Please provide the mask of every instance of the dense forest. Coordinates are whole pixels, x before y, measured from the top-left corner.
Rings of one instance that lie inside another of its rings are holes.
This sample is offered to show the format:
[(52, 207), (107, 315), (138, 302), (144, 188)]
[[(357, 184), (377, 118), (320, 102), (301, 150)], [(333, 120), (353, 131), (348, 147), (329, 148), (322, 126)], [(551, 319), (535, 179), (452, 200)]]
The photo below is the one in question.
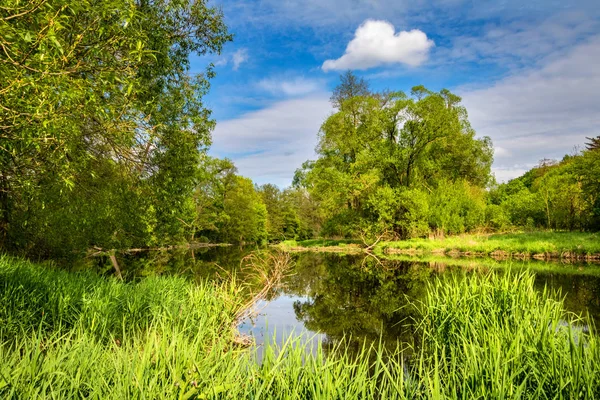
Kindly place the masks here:
[(14, 15), (3, 11), (0, 21), (0, 94), (0, 248), (39, 257), (69, 256), (91, 248), (114, 249), (168, 245), (195, 242), (259, 243), (318, 237), (375, 237), (404, 238), (478, 231), (522, 229), (600, 230), (600, 138), (590, 138), (586, 148), (559, 161), (545, 160), (520, 178), (497, 185), (491, 172), (493, 149), (490, 138), (477, 138), (459, 97), (447, 90), (435, 92), (418, 85), (407, 94), (400, 91), (372, 92), (367, 82), (348, 71), (330, 97), (334, 112), (324, 121), (318, 134), (317, 159), (305, 162), (297, 171), (292, 186), (283, 190), (273, 185), (256, 186), (251, 180), (238, 174), (232, 161), (207, 156), (215, 123), (202, 101), (214, 72), (210, 64), (202, 74), (191, 75), (189, 55), (218, 53), (231, 38), (220, 11), (201, 2), (173, 1), (142, 2), (133, 8), (129, 2), (52, 1)]

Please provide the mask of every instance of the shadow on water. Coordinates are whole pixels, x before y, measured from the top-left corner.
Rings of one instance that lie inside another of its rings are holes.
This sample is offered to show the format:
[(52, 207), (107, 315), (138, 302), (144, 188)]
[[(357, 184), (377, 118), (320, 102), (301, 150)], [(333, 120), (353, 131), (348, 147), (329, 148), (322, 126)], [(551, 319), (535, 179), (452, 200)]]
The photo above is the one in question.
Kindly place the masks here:
[[(500, 271), (528, 268), (534, 270), (536, 288), (541, 291), (546, 287), (564, 297), (566, 310), (582, 315), (587, 312), (597, 325), (600, 321), (600, 267), (592, 265), (564, 265), (532, 261), (495, 262), (479, 260), (460, 261), (449, 259), (426, 261), (399, 259), (378, 259), (360, 254), (345, 255), (333, 253), (293, 253), (293, 269), (266, 299), (257, 304), (258, 312), (240, 323), (239, 331), (253, 336), (257, 345), (273, 339), (281, 343), (289, 334), (301, 336), (312, 342), (322, 342), (326, 350), (344, 341), (351, 351), (357, 351), (365, 342), (395, 347), (399, 342), (406, 346), (419, 346), (414, 342), (419, 303), (425, 300), (428, 284), (455, 275), (464, 276), (493, 270)], [(196, 281), (226, 279), (233, 273), (241, 283), (246, 279), (245, 270), (239, 268), (242, 258), (257, 248), (221, 247), (190, 250), (176, 250), (118, 255), (118, 260), (126, 279), (135, 280), (149, 275), (162, 274), (184, 275)], [(85, 261), (87, 268), (91, 264), (101, 273), (112, 274), (112, 267), (108, 258), (99, 257)]]

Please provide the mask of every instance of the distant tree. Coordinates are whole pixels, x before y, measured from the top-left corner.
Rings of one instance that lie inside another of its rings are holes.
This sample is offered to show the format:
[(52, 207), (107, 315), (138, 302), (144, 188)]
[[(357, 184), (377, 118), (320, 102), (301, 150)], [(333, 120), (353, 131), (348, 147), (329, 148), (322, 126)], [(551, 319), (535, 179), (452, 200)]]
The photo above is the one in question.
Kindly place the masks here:
[(230, 187), (227, 188), (224, 197), (224, 210), (225, 216), (220, 228), (220, 237), (223, 242), (236, 243), (242, 244), (247, 242), (260, 243), (266, 240), (268, 236), (266, 228), (267, 220), (267, 210), (259, 194), (255, 191), (253, 183), (250, 179), (239, 176), (235, 176)]
[(600, 136), (598, 136), (594, 138), (587, 137), (585, 138), (589, 141), (586, 144), (587, 151), (588, 150), (600, 150)]
[(349, 70), (340, 76), (340, 82), (334, 89), (330, 99), (331, 102), (334, 107), (339, 108), (347, 100), (356, 97), (363, 97), (371, 95), (368, 82), (354, 74), (352, 71)]
[[(422, 235), (428, 204), (418, 205), (406, 199), (405, 192), (415, 194), (415, 199), (427, 202), (429, 197), (416, 195), (431, 191), (444, 182), (467, 182), (469, 187), (484, 188), (491, 179), (490, 171), (493, 153), (490, 138), (477, 139), (469, 123), (466, 110), (460, 103), (460, 98), (447, 90), (432, 92), (421, 86), (413, 87), (410, 98), (401, 92), (371, 93), (343, 89), (356, 86), (356, 77), (349, 73), (344, 76), (333, 97), (340, 99), (338, 111), (329, 117), (321, 126), (317, 148), (318, 160), (305, 163), (295, 176), (295, 184), (305, 187), (319, 206), (324, 222), (323, 228), (332, 234), (346, 236), (355, 234), (359, 226), (391, 231), (400, 236)], [(463, 229), (471, 229), (475, 223), (463, 221)], [(475, 220), (484, 220), (484, 212), (479, 210)], [(344, 100), (338, 93), (352, 93)]]

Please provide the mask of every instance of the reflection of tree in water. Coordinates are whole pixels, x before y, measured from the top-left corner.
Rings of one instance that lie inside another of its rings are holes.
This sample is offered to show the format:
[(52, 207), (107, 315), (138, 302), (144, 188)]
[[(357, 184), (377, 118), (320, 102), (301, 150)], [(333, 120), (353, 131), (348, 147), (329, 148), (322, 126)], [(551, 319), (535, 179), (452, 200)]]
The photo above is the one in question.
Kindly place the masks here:
[[(199, 282), (208, 279), (229, 278), (232, 273), (243, 280), (243, 271), (239, 271), (241, 259), (253, 249), (230, 246), (231, 247), (203, 247), (190, 250), (186, 248), (157, 251), (144, 251), (128, 253), (117, 253), (116, 257), (126, 279), (134, 279), (152, 275), (175, 275), (186, 276)], [(107, 256), (90, 258), (82, 260), (82, 268), (91, 268), (102, 273), (113, 274), (113, 268)]]
[[(370, 257), (327, 254), (304, 253), (296, 256), (295, 274), (287, 279), (285, 289), (286, 293), (309, 297), (308, 301), (298, 301), (293, 305), (296, 316), (308, 329), (326, 334), (326, 344), (332, 345), (338, 343), (344, 337), (351, 337), (350, 344), (354, 347), (360, 346), (364, 341), (376, 343), (381, 339), (388, 345), (395, 346), (398, 340), (412, 345), (419, 345), (415, 341), (415, 320), (419, 316), (414, 304), (424, 300), (428, 283), (435, 275), (445, 280), (452, 275), (466, 276), (472, 273), (486, 273), (491, 269), (480, 265), (475, 261), (469, 266), (450, 265), (445, 263), (384, 260), (378, 261)], [(583, 315), (588, 311), (595, 321), (596, 326), (600, 326), (600, 277), (552, 272), (536, 272), (536, 288), (541, 292), (545, 284), (551, 289), (559, 289), (565, 298), (565, 306), (567, 310)], [(492, 268), (494, 272), (507, 271), (503, 268), (498, 269)]]
[(595, 276), (554, 273), (549, 273), (541, 274), (537, 273), (535, 282), (536, 288), (541, 291), (545, 286), (553, 291), (558, 290), (561, 297), (564, 297), (565, 308), (584, 317), (587, 311), (598, 329), (600, 326), (600, 278)]
[(383, 265), (371, 257), (365, 259), (359, 256), (339, 256), (332, 254), (304, 254), (296, 259), (296, 274), (287, 280), (286, 292), (308, 296), (310, 300), (295, 302), (294, 307), (297, 318), (303, 322), (308, 329), (325, 333), (329, 343), (335, 343), (343, 337), (351, 337), (353, 345), (359, 345), (365, 340), (376, 343), (381, 338), (384, 342), (395, 346), (398, 340), (413, 344), (415, 326), (413, 319), (416, 315), (417, 309), (409, 303), (421, 300), (426, 293), (426, 283), (435, 270), (427, 264), (401, 261), (383, 261)]

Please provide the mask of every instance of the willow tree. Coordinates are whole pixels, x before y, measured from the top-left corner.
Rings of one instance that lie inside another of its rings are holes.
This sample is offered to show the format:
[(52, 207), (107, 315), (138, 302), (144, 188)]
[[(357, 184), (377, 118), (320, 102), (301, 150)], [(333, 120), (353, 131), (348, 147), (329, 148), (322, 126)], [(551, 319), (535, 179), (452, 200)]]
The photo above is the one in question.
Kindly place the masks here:
[[(476, 187), (484, 187), (489, 182), (492, 157), (491, 141), (487, 137), (479, 139), (470, 125), (466, 110), (460, 103), (461, 98), (446, 90), (434, 92), (420, 86), (414, 87), (409, 96), (400, 91), (380, 93), (366, 92), (362, 83), (355, 91), (345, 87), (351, 83), (358, 85), (358, 78), (350, 79), (347, 74), (342, 77), (341, 87), (335, 90), (332, 100), (339, 108), (321, 126), (317, 148), (318, 160), (307, 162), (297, 174), (296, 182), (306, 187), (320, 204), (323, 212), (330, 221), (344, 219), (347, 224), (373, 226), (373, 222), (381, 223), (380, 230), (387, 226), (402, 236), (415, 232), (423, 232), (423, 217), (426, 224), (427, 218), (423, 211), (428, 207), (418, 207), (419, 211), (410, 210), (412, 201), (386, 206), (384, 199), (406, 199), (411, 198), (427, 199), (418, 192), (432, 193), (438, 186), (461, 181)], [(339, 233), (351, 234), (352, 229), (337, 229)], [(411, 191), (411, 196), (406, 196), (404, 191)], [(341, 92), (347, 96), (334, 95)]]
[[(0, 146), (1, 236), (10, 242), (22, 232), (40, 230), (64, 236), (47, 210), (73, 210), (74, 216), (68, 225), (80, 228), (82, 236), (96, 229), (105, 230), (101, 219), (87, 228), (77, 222), (97, 217), (82, 202), (105, 198), (98, 205), (111, 221), (110, 227), (99, 244), (84, 240), (78, 244), (115, 245), (124, 237), (136, 243), (165, 240), (181, 235), (194, 207), (187, 199), (193, 191), (199, 152), (210, 144), (210, 133), (213, 123), (201, 99), (208, 89), (208, 79), (214, 74), (210, 66), (201, 75), (190, 75), (190, 54), (220, 53), (224, 43), (230, 39), (220, 10), (207, 6), (205, 0), (109, 0), (105, 1), (29, 0), (6, 0), (0, 7)], [(130, 215), (115, 215), (117, 209), (124, 210), (114, 202), (137, 204)], [(142, 221), (131, 231), (131, 220), (144, 217)]]

